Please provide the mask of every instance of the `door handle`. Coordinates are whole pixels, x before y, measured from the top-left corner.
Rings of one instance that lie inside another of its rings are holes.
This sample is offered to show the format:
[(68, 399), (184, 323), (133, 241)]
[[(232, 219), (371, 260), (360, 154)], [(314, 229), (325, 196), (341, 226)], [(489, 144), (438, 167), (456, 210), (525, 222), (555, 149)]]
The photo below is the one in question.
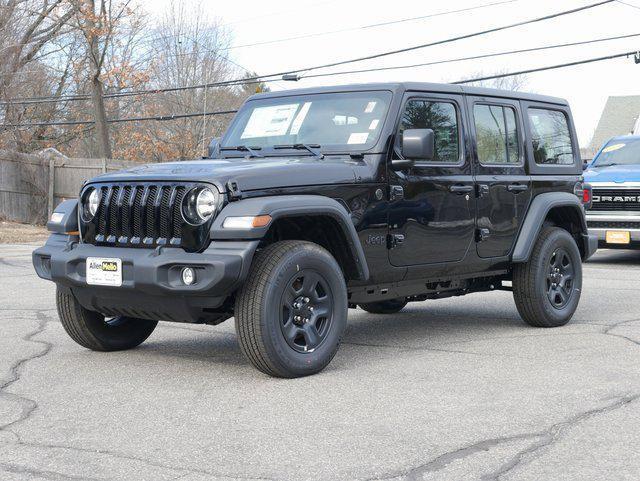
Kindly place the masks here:
[(520, 184), (514, 183), (516, 184), (511, 184), (507, 186), (507, 190), (510, 192), (516, 193), (522, 192), (528, 190), (528, 186), (525, 184)]
[(456, 185), (451, 185), (449, 188), (450, 192), (455, 193), (461, 195), (466, 193), (470, 193), (474, 190), (472, 185), (468, 185), (454, 184)]

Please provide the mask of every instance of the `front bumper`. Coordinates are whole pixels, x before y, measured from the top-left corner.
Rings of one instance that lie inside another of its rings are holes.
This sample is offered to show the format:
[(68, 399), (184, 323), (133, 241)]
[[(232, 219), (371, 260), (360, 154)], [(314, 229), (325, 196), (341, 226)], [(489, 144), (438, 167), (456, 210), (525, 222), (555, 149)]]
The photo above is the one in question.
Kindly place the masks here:
[(629, 232), (631, 244), (640, 244), (640, 215), (617, 212), (598, 212), (597, 214), (593, 213), (587, 213), (586, 217), (589, 234), (595, 236), (601, 246), (614, 247), (623, 247), (629, 244), (607, 244), (606, 239), (606, 235), (607, 231), (625, 231)]
[[(185, 322), (207, 322), (220, 314), (215, 310), (222, 306), (226, 298), (238, 288), (246, 277), (258, 241), (234, 242), (213, 242), (203, 253), (189, 253), (180, 248), (170, 247), (161, 247), (154, 249), (106, 247), (78, 243), (76, 237), (59, 234), (52, 234), (46, 244), (33, 252), (33, 263), (38, 275), (70, 290), (85, 308), (107, 314)], [(86, 261), (88, 257), (118, 258), (122, 260), (122, 286), (114, 287), (87, 285), (86, 280)], [(197, 282), (189, 287), (181, 283), (181, 269), (187, 266), (195, 269)]]

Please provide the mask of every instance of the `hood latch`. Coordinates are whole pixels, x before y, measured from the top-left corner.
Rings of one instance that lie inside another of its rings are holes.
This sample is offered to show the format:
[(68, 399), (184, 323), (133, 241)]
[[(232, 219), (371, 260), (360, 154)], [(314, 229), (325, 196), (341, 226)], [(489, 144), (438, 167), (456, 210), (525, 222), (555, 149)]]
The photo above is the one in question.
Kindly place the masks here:
[(242, 192), (239, 186), (237, 181), (233, 180), (229, 180), (226, 185), (228, 193), (229, 200), (232, 201), (238, 200), (242, 198)]

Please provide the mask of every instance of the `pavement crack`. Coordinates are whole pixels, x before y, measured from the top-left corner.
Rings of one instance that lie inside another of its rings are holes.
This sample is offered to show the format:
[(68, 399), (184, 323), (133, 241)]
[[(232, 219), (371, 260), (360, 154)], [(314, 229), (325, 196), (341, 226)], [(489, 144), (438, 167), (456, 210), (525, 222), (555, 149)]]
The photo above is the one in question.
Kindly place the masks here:
[(98, 478), (83, 476), (73, 476), (49, 470), (41, 470), (11, 463), (0, 463), (0, 469), (6, 472), (21, 475), (25, 474), (34, 477), (55, 481), (74, 481), (78, 480), (85, 481), (105, 481), (113, 478)]
[(625, 340), (634, 344), (637, 346), (640, 346), (640, 341), (636, 340), (624, 335), (612, 333), (611, 331), (623, 325), (640, 322), (640, 319), (633, 319), (629, 320), (620, 322), (610, 325), (604, 329), (601, 333), (604, 335), (615, 337)]
[(20, 415), (15, 419), (7, 423), (0, 425), (0, 431), (7, 431), (12, 432), (9, 428), (28, 419), (37, 408), (39, 404), (35, 400), (7, 391), (7, 389), (15, 383), (20, 380), (23, 366), (30, 361), (44, 357), (50, 352), (53, 346), (50, 342), (41, 340), (34, 339), (34, 337), (42, 333), (46, 328), (47, 323), (53, 320), (45, 311), (36, 311), (36, 315), (37, 325), (36, 329), (23, 336), (22, 340), (42, 345), (42, 349), (29, 356), (20, 359), (14, 362), (9, 368), (9, 373), (6, 379), (0, 381), (0, 396), (9, 398), (21, 404), (22, 408)]
[(97, 448), (85, 448), (61, 444), (32, 442), (24, 440), (18, 435), (17, 440), (14, 444), (40, 449), (55, 450), (61, 450), (79, 453), (95, 455), (100, 455), (122, 460), (138, 462), (150, 467), (162, 469), (177, 473), (175, 479), (192, 474), (232, 479), (243, 481), (275, 481), (273, 478), (249, 476), (228, 473), (216, 472), (190, 467), (186, 467), (161, 463), (153, 460), (127, 453)]
[(369, 481), (385, 481), (389, 480), (406, 481), (420, 481), (427, 473), (440, 471), (452, 463), (479, 453), (488, 451), (499, 446), (519, 441), (533, 441), (524, 449), (519, 451), (511, 458), (492, 473), (480, 478), (484, 481), (497, 481), (518, 467), (528, 462), (542, 450), (556, 443), (568, 429), (589, 418), (621, 408), (639, 399), (640, 393), (616, 398), (615, 402), (577, 414), (566, 420), (557, 423), (542, 431), (504, 436), (482, 440), (440, 455), (425, 463), (401, 472), (369, 479)]
[(508, 461), (501, 466), (494, 472), (481, 478), (484, 481), (497, 481), (501, 478), (520, 466), (532, 460), (542, 449), (547, 448), (558, 442), (566, 431), (585, 420), (596, 416), (622, 408), (635, 401), (640, 399), (640, 394), (635, 394), (631, 395), (619, 397), (616, 402), (580, 413), (564, 421), (555, 424), (546, 430), (537, 434), (539, 440), (528, 447), (520, 451)]

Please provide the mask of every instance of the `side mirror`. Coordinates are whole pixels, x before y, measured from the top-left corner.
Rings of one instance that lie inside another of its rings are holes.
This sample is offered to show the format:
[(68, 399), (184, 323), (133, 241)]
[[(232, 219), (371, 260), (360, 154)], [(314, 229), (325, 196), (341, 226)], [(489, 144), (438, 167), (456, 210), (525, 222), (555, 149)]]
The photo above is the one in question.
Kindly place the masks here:
[(403, 132), (402, 146), (401, 148), (403, 157), (406, 159), (417, 160), (433, 160), (435, 148), (435, 137), (432, 129), (408, 129)]
[(219, 157), (220, 151), (220, 139), (218, 138), (212, 138), (211, 142), (209, 143), (208, 150), (208, 158), (212, 159), (217, 158)]
[(588, 161), (583, 161), (582, 168), (583, 171), (587, 170), (590, 162)]

